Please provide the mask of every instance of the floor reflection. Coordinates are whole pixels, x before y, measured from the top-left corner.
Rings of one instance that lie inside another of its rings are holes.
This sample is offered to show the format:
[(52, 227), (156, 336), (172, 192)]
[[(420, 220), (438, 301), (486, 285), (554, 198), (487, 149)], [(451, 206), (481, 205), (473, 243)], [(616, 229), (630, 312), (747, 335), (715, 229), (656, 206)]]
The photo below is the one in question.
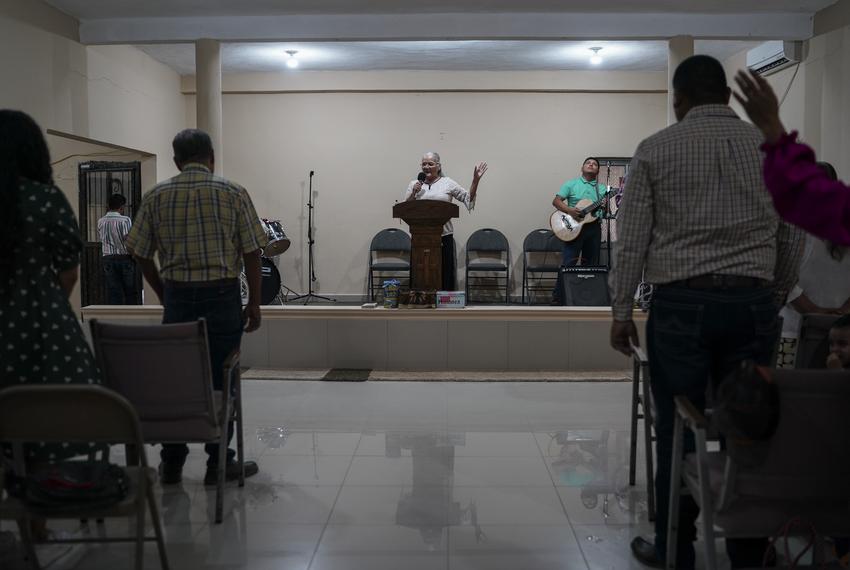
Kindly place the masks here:
[[(635, 535), (650, 532), (640, 468), (637, 488), (628, 487), (627, 404), (631, 386), (626, 383), (533, 383), (467, 384), (383, 382), (358, 386), (299, 382), (245, 382), (247, 426), (245, 436), (246, 459), (259, 461), (260, 473), (246, 481), (244, 489), (228, 483), (225, 492), (223, 524), (214, 524), (215, 491), (203, 485), (206, 457), (201, 446), (192, 446), (181, 486), (156, 487), (172, 567), (205, 569), (368, 570), (426, 569), (515, 570), (630, 568), (628, 541)], [(95, 570), (130, 567), (132, 546), (108, 545), (89, 548), (77, 567)], [(146, 567), (158, 567), (155, 548), (146, 546)], [(107, 524), (107, 530), (128, 531), (127, 522)], [(149, 449), (150, 465), (158, 465), (159, 448)]]
[(623, 522), (646, 513), (646, 501), (641, 499), (641, 493), (635, 491), (628, 483), (628, 436), (626, 432), (610, 430), (567, 430), (550, 434), (550, 440), (544, 452), (549, 458), (555, 484), (565, 489), (561, 494), (566, 495), (569, 489), (578, 489), (581, 504), (588, 511), (601, 511), (602, 522)]
[(402, 457), (402, 450), (410, 450), (412, 459), (412, 490), (401, 494), (396, 511), (396, 524), (418, 530), (425, 544), (433, 551), (442, 547), (445, 528), (452, 526), (473, 526), (477, 539), (483, 539), (484, 534), (477, 522), (476, 504), (473, 500), (464, 506), (453, 498), (454, 483), (455, 446), (465, 444), (465, 434), (420, 434), (386, 433), (386, 457)]

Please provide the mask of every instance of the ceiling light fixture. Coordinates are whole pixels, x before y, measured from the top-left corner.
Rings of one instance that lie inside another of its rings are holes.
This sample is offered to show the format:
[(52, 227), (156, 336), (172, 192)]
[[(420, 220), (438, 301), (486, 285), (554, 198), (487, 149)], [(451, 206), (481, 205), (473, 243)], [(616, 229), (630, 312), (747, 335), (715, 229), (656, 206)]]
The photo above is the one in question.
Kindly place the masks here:
[(599, 53), (603, 48), (601, 47), (592, 47), (588, 49), (590, 49), (593, 53), (590, 59), (590, 63), (593, 65), (600, 65), (603, 60)]
[(286, 66), (291, 69), (297, 68), (299, 66), (299, 62), (294, 55), (298, 53), (298, 50), (286, 50), (286, 53), (288, 56), (286, 60)]

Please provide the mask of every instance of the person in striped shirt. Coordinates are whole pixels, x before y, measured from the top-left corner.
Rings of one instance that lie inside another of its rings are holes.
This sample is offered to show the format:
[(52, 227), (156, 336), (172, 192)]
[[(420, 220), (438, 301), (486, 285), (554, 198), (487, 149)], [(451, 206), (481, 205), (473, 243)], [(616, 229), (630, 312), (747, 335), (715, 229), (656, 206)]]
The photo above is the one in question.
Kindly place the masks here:
[(107, 293), (107, 302), (111, 305), (121, 305), (138, 304), (138, 296), (136, 270), (136, 265), (132, 257), (127, 250), (125, 242), (132, 226), (131, 219), (124, 214), (126, 199), (122, 194), (111, 194), (108, 200), (108, 212), (99, 220), (97, 225), (99, 238), (102, 245), (102, 263), (105, 276)]

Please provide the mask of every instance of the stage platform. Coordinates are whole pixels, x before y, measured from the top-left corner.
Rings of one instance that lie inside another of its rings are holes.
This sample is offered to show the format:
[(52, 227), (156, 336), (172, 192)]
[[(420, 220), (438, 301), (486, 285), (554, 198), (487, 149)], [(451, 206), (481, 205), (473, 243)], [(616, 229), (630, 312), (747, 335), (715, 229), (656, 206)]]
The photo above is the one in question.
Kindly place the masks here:
[[(249, 367), (291, 369), (328, 368), (366, 368), (376, 370), (522, 370), (582, 371), (630, 369), (629, 360), (609, 347), (611, 316), (610, 308), (585, 307), (473, 306), (461, 309), (366, 309), (358, 306), (285, 305), (262, 307), (263, 322), (260, 330), (242, 337), (242, 364)], [(80, 310), (87, 335), (89, 319), (123, 323), (161, 323), (162, 306), (153, 305), (139, 306), (88, 306)], [(636, 311), (635, 318), (642, 335), (646, 316)]]

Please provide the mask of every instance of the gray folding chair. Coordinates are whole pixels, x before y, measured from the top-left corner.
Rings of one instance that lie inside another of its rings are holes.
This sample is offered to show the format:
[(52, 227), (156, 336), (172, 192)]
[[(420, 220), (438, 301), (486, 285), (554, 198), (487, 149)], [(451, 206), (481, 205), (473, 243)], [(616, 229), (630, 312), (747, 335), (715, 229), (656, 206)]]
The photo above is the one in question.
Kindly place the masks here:
[[(476, 231), (469, 237), (466, 243), (465, 283), (467, 303), (471, 302), (471, 290), (504, 290), (504, 303), (508, 304), (510, 300), (510, 253), (508, 239), (497, 229), (485, 228)], [(470, 278), (475, 278), (476, 282), (471, 284)], [(492, 280), (494, 284), (487, 284), (486, 280)], [(503, 279), (504, 287), (498, 282)]]
[(803, 314), (798, 341), (794, 369), (825, 369), (827, 357), (829, 353), (828, 340), (828, 332), (833, 323), (838, 319), (839, 315)]
[[(100, 386), (62, 385), (20, 385), (0, 390), (0, 441), (12, 444), (15, 449), (15, 474), (26, 477), (26, 468), (22, 449), (26, 441), (124, 444), (142, 451), (142, 438), (139, 420), (131, 404), (116, 392)], [(148, 467), (145, 455), (140, 452), (138, 459), (139, 467), (124, 467), (129, 480), (129, 490), (125, 499), (109, 507), (93, 507), (83, 503), (71, 506), (64, 505), (60, 511), (32, 507), (18, 498), (8, 497), (0, 502), (0, 519), (17, 520), (26, 556), (33, 568), (39, 568), (29, 523), (33, 518), (52, 519), (72, 519), (125, 517), (136, 515), (136, 535), (124, 537), (95, 537), (47, 540), (43, 542), (53, 543), (135, 542), (135, 569), (141, 570), (143, 566), (144, 544), (145, 540), (155, 540), (158, 546), (161, 568), (169, 568), (161, 524), (152, 486), (157, 473)], [(154, 533), (152, 537), (145, 536), (145, 510), (146, 502), (150, 512)], [(3, 490), (3, 472), (0, 468), (0, 498)]]
[(407, 233), (397, 228), (388, 228), (378, 232), (371, 241), (369, 253), (369, 281), (368, 288), (369, 300), (375, 300), (376, 292), (381, 289), (383, 278), (397, 278), (404, 286), (409, 287), (411, 265), (410, 267), (411, 238)]
[(551, 297), (551, 292), (557, 281), (557, 276), (560, 268), (563, 244), (550, 229), (538, 229), (530, 232), (523, 241), (523, 261), (522, 300), (523, 304), (531, 302), (531, 293), (543, 291), (546, 295), (547, 303)]
[[(677, 397), (671, 482), (683, 481), (702, 509), (706, 568), (712, 570), (717, 567), (715, 541), (716, 536), (740, 538), (774, 536), (792, 518), (798, 517), (812, 524), (821, 536), (850, 536), (850, 413), (850, 372), (836, 371), (778, 369), (771, 372), (779, 393), (780, 406), (778, 427), (770, 440), (735, 449), (735, 442), (727, 442), (731, 451), (708, 451), (706, 441), (710, 423), (685, 397)], [(681, 486), (672, 483), (668, 537), (667, 568), (674, 568), (678, 526), (678, 511)], [(696, 453), (682, 458), (685, 427), (695, 433)], [(816, 565), (821, 549), (815, 544)]]
[(645, 462), (648, 510), (648, 517), (650, 521), (655, 521), (655, 500), (653, 443), (655, 439), (653, 431), (653, 412), (652, 399), (650, 391), (649, 363), (646, 354), (642, 348), (633, 346), (633, 373), (631, 411), (630, 449), (629, 472), (629, 484), (633, 487), (636, 483), (636, 466), (638, 421), (643, 419), (644, 429)]
[[(193, 322), (157, 325), (118, 325), (91, 321), (92, 341), (104, 383), (124, 396), (135, 406), (141, 422), (144, 441), (148, 443), (219, 443), (219, 452), (215, 523), (221, 523), (223, 518), (223, 494), (229, 421), (236, 420), (237, 460), (241, 468), (244, 463), (241, 386), (239, 371), (239, 351), (233, 351), (224, 364), (224, 384), (221, 391), (213, 391), (211, 369), (205, 320)], [(240, 468), (239, 487), (244, 486), (244, 470)]]

